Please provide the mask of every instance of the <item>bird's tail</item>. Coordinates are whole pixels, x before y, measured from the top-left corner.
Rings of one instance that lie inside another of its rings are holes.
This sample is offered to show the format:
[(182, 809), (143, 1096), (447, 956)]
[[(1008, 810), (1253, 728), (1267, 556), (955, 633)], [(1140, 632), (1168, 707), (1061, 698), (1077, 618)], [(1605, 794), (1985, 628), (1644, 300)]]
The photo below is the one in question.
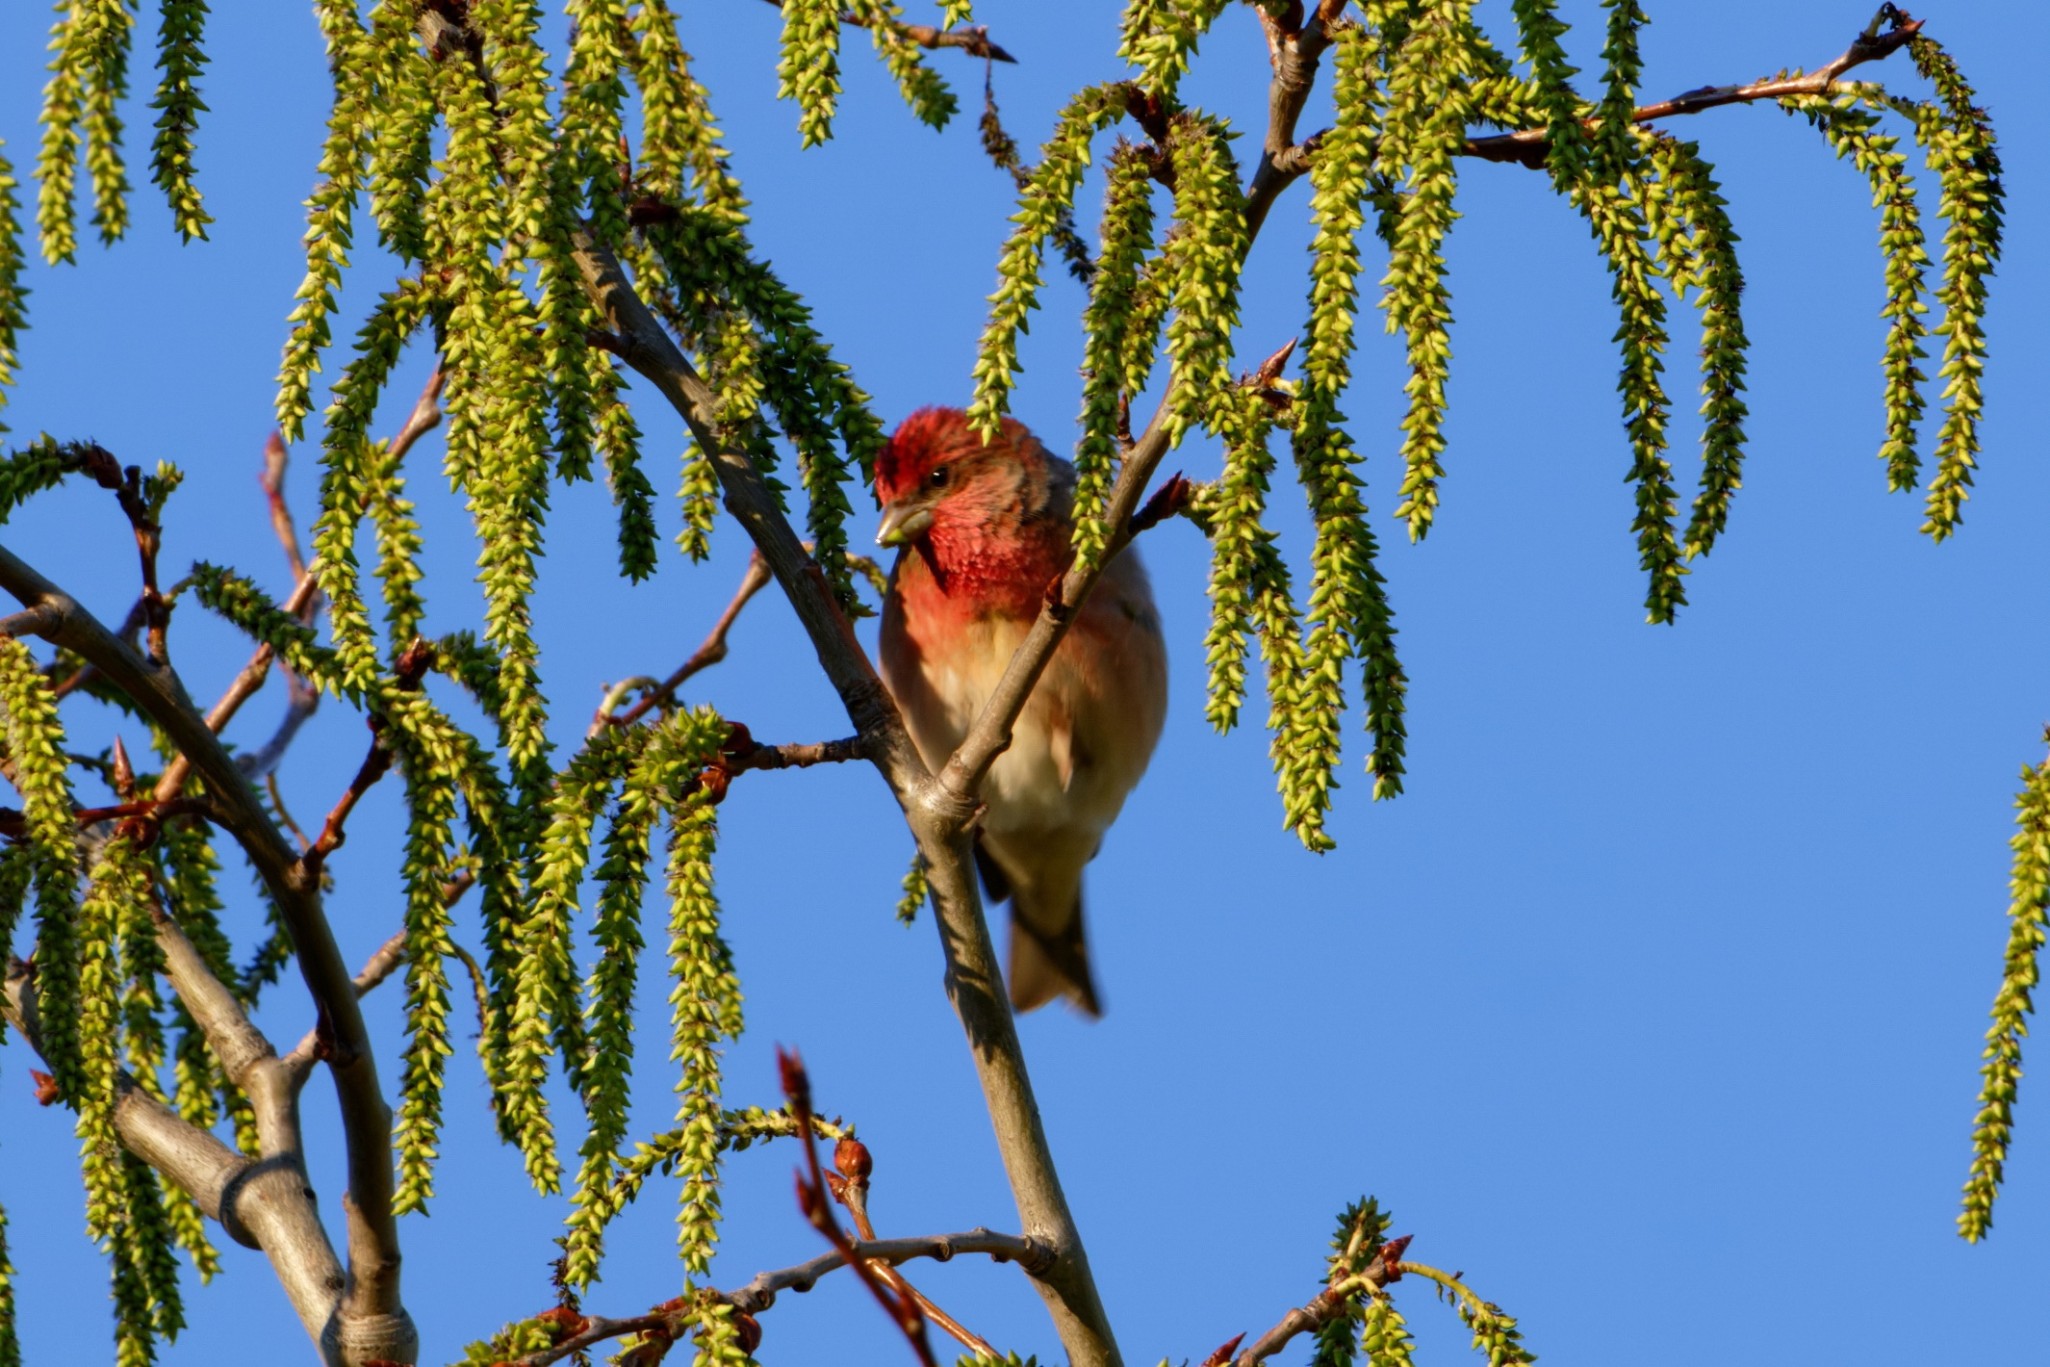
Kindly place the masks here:
[(1101, 1006), (1090, 969), (1083, 927), (1080, 870), (1087, 859), (1040, 858), (1032, 871), (1040, 876), (1030, 883), (1012, 876), (985, 842), (978, 841), (974, 854), (990, 904), (1010, 901), (1012, 929), (1008, 971), (1009, 995), (1015, 1011), (1029, 1011), (1064, 996), (1093, 1019), (1101, 1016)]
[(1101, 1016), (1101, 1007), (1089, 965), (1078, 889), (1073, 905), (1060, 914), (1032, 905), (1029, 895), (1021, 892), (1013, 902), (1008, 991), (1014, 1008), (1020, 1011), (1032, 1010), (1064, 995), (1091, 1018)]

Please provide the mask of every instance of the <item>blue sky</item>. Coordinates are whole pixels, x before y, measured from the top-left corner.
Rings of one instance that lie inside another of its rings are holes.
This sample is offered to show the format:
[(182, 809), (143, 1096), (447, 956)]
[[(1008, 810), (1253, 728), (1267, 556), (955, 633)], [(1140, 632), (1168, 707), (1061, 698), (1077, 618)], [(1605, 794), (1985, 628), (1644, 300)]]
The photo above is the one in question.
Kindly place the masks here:
[[(1351, 403), (1411, 684), (1408, 792), (1372, 804), (1354, 717), (1330, 856), (1307, 855), (1281, 829), (1261, 732), (1211, 735), (1201, 712), (1204, 545), (1179, 522), (1144, 540), (1172, 642), (1173, 702), (1163, 745), (1087, 882), (1104, 1021), (1044, 1010), (1022, 1024), (1049, 1133), (1129, 1360), (1195, 1360), (1241, 1329), (1257, 1333), (1314, 1292), (1333, 1213), (1362, 1192), (1379, 1196), (1420, 1261), (1456, 1270), (1521, 1320), (1532, 1349), (1557, 1362), (2019, 1361), (2040, 1348), (2039, 1302), (2050, 1259), (2050, 1152), (2030, 1085), (1991, 1244), (1969, 1249), (1952, 1235), (1984, 1021), (2003, 950), (2009, 801), (2050, 714), (2049, 389), (2050, 221), (2033, 6), (1931, 2), (1921, 13), (1976, 83), (2004, 138), (2010, 232), (1993, 299), (1984, 465), (1960, 535), (1939, 548), (1918, 535), (1920, 498), (1887, 494), (1878, 460), (1881, 266), (1865, 183), (1803, 123), (1759, 107), (1684, 121), (1718, 165), (1742, 242), (1751, 361), (1749, 462), (1728, 535), (1696, 571), (1677, 627), (1643, 624), (1606, 278), (1576, 216), (1527, 171), (1468, 166), (1449, 254), (1457, 318), (1444, 504), (1428, 542), (1412, 548), (1393, 519), (1402, 353), (1368, 315)], [(167, 517), (166, 562), (227, 561), (284, 591), (256, 480), (326, 95), (318, 37), (305, 6), (217, 6), (199, 163), (214, 240), (180, 248), (160, 204), (138, 192), (132, 241), (57, 272), (37, 267), (11, 427), (100, 440), (126, 462), (175, 461), (189, 474)], [(885, 1235), (1016, 1225), (927, 918), (906, 932), (890, 916), (910, 844), (877, 777), (855, 767), (744, 777), (722, 810), (719, 885), (751, 1024), (726, 1061), (732, 1101), (774, 1103), (773, 1044), (802, 1048), (824, 1107), (857, 1120), (877, 1159), (873, 1212)], [(963, 398), (1012, 191), (974, 142), (979, 63), (939, 56), (969, 114), (938, 135), (911, 120), (852, 34), (838, 141), (800, 153), (792, 108), (774, 102), (775, 13), (748, 0), (698, 0), (685, 25), (755, 209), (754, 243), (807, 299), (885, 418)], [(613, 574), (609, 501), (588, 484), (557, 495), (537, 612), (559, 740), (574, 741), (606, 681), (669, 670), (698, 642), (737, 580), (746, 548), (727, 524), (709, 566), (674, 557), (638, 588)], [(546, 1263), (563, 1204), (527, 1193), (517, 1156), (492, 1144), (475, 1058), (457, 1057), (434, 1214), (405, 1222), (408, 1300), (432, 1362), (547, 1300)], [(104, 1272), (83, 1239), (69, 1123), (32, 1105), (21, 1048), (0, 1057), (0, 1171), (31, 1363), (107, 1360)], [(1663, 3), (1644, 37), (1648, 97), (1828, 61), (1870, 16), (1861, 4)], [(787, 606), (764, 595), (735, 630), (733, 657), (689, 690), (769, 741), (821, 740), (848, 730)], [(979, 14), (1021, 63), (996, 71), (1006, 122), (1034, 146), (1069, 91), (1117, 75), (1112, 7), (986, 3)], [(6, 544), (113, 618), (132, 596), (132, 552), (110, 500), (69, 491), (34, 504), (5, 529)], [(291, 1360), (305, 1340), (258, 1256), (225, 1244), (226, 1280), (194, 1295), (170, 1364)], [(819, 1251), (789, 1195), (792, 1151), (769, 1146), (731, 1160), (720, 1286)], [(763, 1363), (904, 1360), (887, 1323), (852, 1282), (828, 1283), (766, 1316)], [(333, 868), (336, 931), (358, 959), (397, 927), (397, 785), (367, 800)], [(1015, 1272), (960, 1261), (911, 1269), (921, 1288), (1000, 1345), (1058, 1360), (1039, 1303)], [(1261, 357), (1302, 326), (1307, 211), (1301, 186), (1278, 207), (1249, 269), (1241, 351)], [(1027, 341), (1015, 411), (1058, 448), (1074, 436), (1080, 291), (1056, 281)], [(622, 1225), (592, 1310), (624, 1315), (676, 1293), (668, 1192), (653, 1189)], [(1250, 10), (1234, 6), (1208, 41), (1185, 93), (1258, 137), (1267, 63)], [(282, 775), (302, 823), (329, 807), (362, 756), (362, 720), (325, 707)], [(436, 630), (472, 625), (480, 612), (462, 508), (423, 474)], [(32, 158), (44, 17), (12, 7), (0, 20), (0, 131), (18, 165)], [(196, 697), (216, 694), (244, 651), (190, 607), (174, 626), (173, 654)], [(637, 1131), (667, 1124), (660, 983), (650, 983)], [(1410, 1286), (1401, 1300), (1431, 1362), (1465, 1353), (1452, 1312)], [(328, 1096), (308, 1090), (315, 1186), (339, 1210)], [(680, 425), (643, 403), (652, 478), (669, 487)], [(1691, 316), (1675, 314), (1674, 408), (1691, 411)], [(1571, 53), (1597, 68), (1599, 7), (1571, 3)], [(278, 991), (264, 1021), (287, 1044), (308, 1024), (302, 1002)], [(344, 308), (360, 311), (389, 269), (366, 250)], [(380, 428), (394, 428), (427, 369), (412, 356)], [(312, 444), (295, 451), (293, 505), (311, 521)], [(396, 1055), (397, 992), (372, 998), (372, 1027)], [(1193, 437), (1169, 465), (1209, 478), (1219, 452)], [(243, 723), (258, 738), (283, 702), (268, 694)], [(1675, 461), (1692, 477), (1694, 425), (1681, 419)], [(1509, 44), (1507, 5), (1482, 4), (1483, 23)], [(1915, 93), (1905, 61), (1878, 73)]]

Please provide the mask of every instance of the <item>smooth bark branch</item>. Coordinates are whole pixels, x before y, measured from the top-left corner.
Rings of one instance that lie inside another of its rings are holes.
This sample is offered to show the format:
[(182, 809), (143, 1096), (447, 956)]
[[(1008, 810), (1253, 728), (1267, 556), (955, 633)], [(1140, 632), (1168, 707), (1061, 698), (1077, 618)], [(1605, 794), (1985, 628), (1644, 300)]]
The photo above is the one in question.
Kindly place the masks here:
[[(406, 961), (407, 933), (403, 929), (390, 937), (371, 957), (352, 981), (359, 998), (375, 989)], [(279, 1062), (295, 1096), (323, 1052), (320, 1032), (317, 1028), (306, 1033), (290, 1053)], [(456, 899), (448, 896), (445, 888), (444, 900), (451, 903)]]
[(216, 1216), (236, 1239), (247, 1242), (246, 1228), (266, 1254), (303, 1324), (330, 1361), (334, 1361), (335, 1311), (345, 1283), (343, 1268), (320, 1217), (305, 1163), (296, 1086), (269, 1040), (250, 1021), (240, 1001), (215, 977), (172, 917), (156, 915), (156, 934), (165, 955), (167, 977), (209, 1042), (227, 1077), (251, 1099), (261, 1156), (255, 1164), (243, 1160), (231, 1202)]
[(748, 534), (800, 618), (820, 663), (900, 806), (929, 870), (929, 886), (946, 963), (945, 986), (966, 1034), (1022, 1225), (1055, 1256), (1033, 1276), (1073, 1367), (1116, 1367), (1122, 1360), (1054, 1164), (1012, 1018), (972, 867), (971, 829), (977, 806), (974, 791), (935, 783), (909, 737), (900, 715), (812, 561), (747, 454), (721, 439), (713, 393), (633, 289), (613, 254), (583, 230), (575, 235), (575, 252), (586, 285), (626, 363), (656, 386), (684, 420), (711, 460), (729, 511)]
[(289, 933), (303, 979), (337, 1046), (328, 1062), (335, 1082), (347, 1155), (349, 1273), (333, 1324), (342, 1362), (359, 1362), (379, 1357), (405, 1363), (417, 1356), (417, 1336), (400, 1298), (400, 1252), (392, 1204), (394, 1185), (390, 1112), (379, 1086), (374, 1056), (351, 979), (322, 908), (318, 884), (270, 819), (255, 791), (167, 666), (153, 665), (113, 634), (85, 608), (6, 549), (0, 546), (0, 585), (29, 607), (48, 607), (58, 620), (41, 635), (78, 653), (155, 720), (204, 781), (219, 810), (219, 821), (237, 840), (274, 899)]
[[(1887, 33), (1877, 33), (1877, 19), (1872, 29), (1860, 34), (1842, 54), (1811, 74), (1792, 77), (1777, 77), (1737, 85), (1701, 87), (1666, 100), (1636, 108), (1631, 121), (1641, 124), (1663, 118), (1694, 114), (1722, 106), (1801, 96), (1833, 94), (1836, 83), (1846, 71), (1865, 63), (1884, 59), (1913, 39), (1923, 26), (1922, 21), (1902, 19)], [(1525, 129), (1510, 133), (1467, 140), (1461, 154), (1489, 161), (1520, 164), (1538, 170), (1544, 166), (1548, 149), (1548, 136), (1544, 129)], [(1585, 126), (1592, 129), (1596, 123), (1590, 119)]]
[[(252, 1162), (145, 1093), (125, 1070), (119, 1075), (112, 1119), (123, 1146), (185, 1192), (238, 1243), (263, 1251), (307, 1332), (330, 1365), (340, 1362), (327, 1341), (344, 1278), (299, 1165), (269, 1157)], [(4, 1006), (6, 1017), (39, 1054), (42, 1050), (31, 973), (17, 961), (8, 967)]]

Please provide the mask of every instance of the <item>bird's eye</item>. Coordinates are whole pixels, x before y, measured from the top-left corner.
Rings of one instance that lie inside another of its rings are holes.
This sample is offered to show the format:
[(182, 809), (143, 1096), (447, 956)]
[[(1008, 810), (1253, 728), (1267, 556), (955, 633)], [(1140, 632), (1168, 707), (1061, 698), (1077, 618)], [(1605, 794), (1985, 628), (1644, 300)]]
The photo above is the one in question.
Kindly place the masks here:
[(927, 475), (927, 486), (936, 489), (944, 487), (950, 482), (950, 470), (948, 466), (943, 465), (935, 468)]

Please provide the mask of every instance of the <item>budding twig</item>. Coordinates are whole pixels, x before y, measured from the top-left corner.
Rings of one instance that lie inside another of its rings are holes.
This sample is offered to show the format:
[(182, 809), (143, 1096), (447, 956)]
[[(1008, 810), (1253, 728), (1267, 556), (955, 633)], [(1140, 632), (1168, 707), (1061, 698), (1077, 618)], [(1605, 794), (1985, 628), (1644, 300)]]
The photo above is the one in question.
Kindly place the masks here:
[[(862, 1241), (873, 1242), (878, 1238), (866, 1208), (873, 1163), (867, 1147), (850, 1136), (837, 1141), (834, 1156), (835, 1173), (825, 1177), (832, 1194), (848, 1209)], [(928, 1319), (981, 1359), (1000, 1360), (1000, 1355), (991, 1343), (965, 1328), (888, 1264), (877, 1262), (871, 1268), (900, 1295), (912, 1297)]]
[(922, 1367), (938, 1367), (925, 1329), (925, 1315), (917, 1299), (897, 1293), (859, 1252), (832, 1215), (827, 1196), (828, 1186), (819, 1161), (812, 1129), (810, 1082), (799, 1055), (777, 1048), (777, 1060), (786, 1097), (797, 1122), (810, 1176), (799, 1173), (797, 1188), (800, 1207), (812, 1223), (863, 1281), (909, 1342)]

